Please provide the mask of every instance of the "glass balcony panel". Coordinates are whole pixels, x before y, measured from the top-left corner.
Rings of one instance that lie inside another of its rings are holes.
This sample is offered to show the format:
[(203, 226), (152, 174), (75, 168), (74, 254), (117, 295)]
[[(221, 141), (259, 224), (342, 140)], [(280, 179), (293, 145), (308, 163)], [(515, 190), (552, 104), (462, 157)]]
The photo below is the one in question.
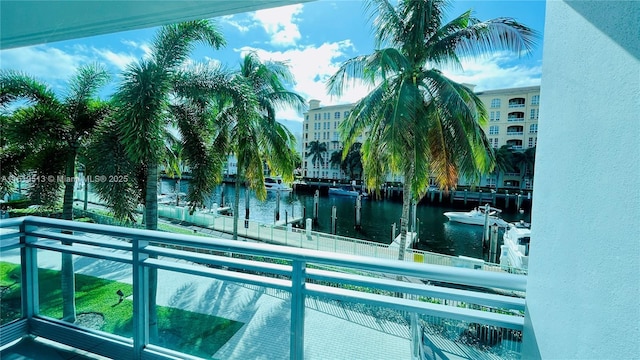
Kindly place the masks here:
[[(443, 359), (458, 358), (481, 359), (521, 359), (522, 332), (510, 329), (487, 325), (425, 315), (420, 315), (418, 323), (418, 328), (422, 354), (424, 359)], [(457, 307), (468, 307), (463, 303), (459, 303)]]
[[(76, 318), (74, 323), (78, 326), (101, 331), (129, 338), (132, 338), (132, 316), (133, 312), (132, 287), (132, 270), (130, 265), (113, 261), (76, 255), (72, 255), (75, 284), (75, 312)], [(63, 277), (61, 269), (63, 256), (69, 256), (54, 251), (38, 250), (39, 315), (71, 322), (70, 318), (64, 318), (62, 286)]]
[(356, 302), (335, 300), (322, 297), (311, 297), (306, 300), (305, 317), (305, 358), (312, 359), (411, 359), (410, 329), (408, 316), (404, 312), (384, 307)]
[(3, 251), (0, 263), (0, 326), (9, 323), (22, 317), (21, 306), (21, 283), (22, 285), (21, 276), (20, 254), (19, 249), (15, 249), (7, 251)]
[[(282, 359), (289, 358), (290, 310), (289, 292), (260, 286), (165, 270), (158, 270), (158, 287), (156, 305), (158, 317), (158, 338), (151, 338), (151, 343), (190, 355), (206, 358), (225, 359), (229, 358), (246, 359)], [(225, 267), (216, 270), (230, 270)]]

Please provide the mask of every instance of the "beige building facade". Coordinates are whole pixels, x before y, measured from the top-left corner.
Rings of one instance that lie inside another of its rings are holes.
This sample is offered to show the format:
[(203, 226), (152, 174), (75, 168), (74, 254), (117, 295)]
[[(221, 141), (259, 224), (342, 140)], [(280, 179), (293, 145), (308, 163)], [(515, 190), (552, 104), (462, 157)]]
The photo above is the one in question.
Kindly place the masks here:
[[(484, 91), (476, 93), (485, 105), (489, 120), (484, 130), (490, 145), (496, 149), (508, 144), (513, 150), (522, 151), (537, 146), (538, 119), (540, 100), (540, 86), (525, 87)], [(330, 180), (345, 180), (346, 174), (336, 165), (330, 163), (331, 154), (337, 151), (341, 151), (343, 146), (338, 129), (340, 124), (349, 114), (354, 104), (321, 106), (319, 100), (310, 100), (308, 112), (304, 114), (303, 127), (302, 162), (302, 175), (307, 178)], [(522, 173), (490, 174), (481, 179), (480, 186), (532, 189), (533, 184), (531, 174)], [(308, 156), (311, 144), (315, 141), (324, 143), (327, 150), (320, 161), (312, 162), (312, 156)], [(387, 181), (402, 181), (401, 177), (390, 176)], [(463, 179), (461, 185), (465, 184)]]

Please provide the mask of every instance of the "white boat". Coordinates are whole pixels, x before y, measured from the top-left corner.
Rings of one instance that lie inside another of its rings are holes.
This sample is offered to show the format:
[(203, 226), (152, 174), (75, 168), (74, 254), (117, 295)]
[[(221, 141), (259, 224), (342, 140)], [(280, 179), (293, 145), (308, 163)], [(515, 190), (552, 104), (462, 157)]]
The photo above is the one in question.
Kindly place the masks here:
[(504, 245), (501, 246), (500, 264), (521, 269), (528, 269), (528, 258), (531, 232), (529, 223), (522, 221), (518, 223), (509, 223), (507, 228), (503, 236)]
[(496, 224), (500, 227), (507, 227), (509, 224), (497, 215), (502, 211), (499, 209), (487, 206), (485, 207), (481, 206), (473, 209), (473, 210), (466, 212), (445, 212), (444, 214), (450, 221), (473, 225), (477, 225), (484, 226), (487, 208), (488, 210), (488, 222), (490, 226)]
[(275, 191), (288, 192), (293, 190), (293, 189), (284, 183), (280, 177), (265, 177), (265, 187), (267, 191)]
[(363, 198), (368, 196), (367, 194), (353, 188), (351, 189), (340, 188), (334, 187), (330, 187), (328, 191), (329, 195), (345, 196), (349, 196), (356, 197), (361, 194)]

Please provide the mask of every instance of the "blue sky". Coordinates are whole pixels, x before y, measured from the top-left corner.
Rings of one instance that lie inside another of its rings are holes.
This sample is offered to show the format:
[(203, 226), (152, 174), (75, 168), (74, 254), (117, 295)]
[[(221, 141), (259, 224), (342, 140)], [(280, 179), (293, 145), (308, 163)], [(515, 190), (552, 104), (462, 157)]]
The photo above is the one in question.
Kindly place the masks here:
[[(227, 47), (216, 51), (199, 46), (192, 56), (192, 61), (215, 62), (232, 69), (238, 68), (241, 56), (248, 51), (255, 51), (263, 59), (288, 61), (297, 82), (293, 89), (308, 99), (319, 99), (323, 105), (354, 102), (366, 94), (366, 88), (354, 87), (340, 98), (327, 96), (324, 81), (335, 72), (343, 61), (355, 56), (370, 53), (374, 46), (372, 32), (361, 0), (320, 0), (307, 3), (224, 17), (215, 19), (227, 40)], [(0, 68), (23, 71), (47, 83), (62, 94), (67, 80), (79, 65), (94, 62), (104, 63), (113, 74), (113, 84), (102, 94), (107, 97), (116, 84), (118, 75), (127, 64), (146, 55), (156, 29), (152, 28), (34, 46), (0, 51)], [(545, 3), (541, 0), (527, 1), (455, 1), (449, 9), (447, 19), (455, 17), (468, 9), (473, 9), (475, 16), (482, 20), (498, 17), (511, 17), (540, 33), (536, 46), (531, 54), (520, 57), (513, 53), (501, 52), (478, 59), (463, 60), (463, 71), (443, 69), (447, 75), (458, 81), (477, 85), (475, 90), (483, 90), (535, 85), (540, 84)], [(292, 111), (281, 111), (277, 118), (302, 121), (302, 115)]]

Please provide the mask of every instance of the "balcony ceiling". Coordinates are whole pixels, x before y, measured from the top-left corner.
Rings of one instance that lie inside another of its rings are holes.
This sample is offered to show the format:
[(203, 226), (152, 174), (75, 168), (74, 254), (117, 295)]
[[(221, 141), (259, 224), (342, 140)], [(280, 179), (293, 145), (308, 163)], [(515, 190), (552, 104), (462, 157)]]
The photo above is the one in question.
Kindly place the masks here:
[(182, 21), (215, 17), (310, 1), (306, 0), (183, 0), (161, 1), (136, 0), (122, 1), (118, 0), (62, 1), (53, 0), (41, 1), (19, 0), (2, 0), (0, 4), (0, 49), (5, 49), (79, 38), (156, 26)]

